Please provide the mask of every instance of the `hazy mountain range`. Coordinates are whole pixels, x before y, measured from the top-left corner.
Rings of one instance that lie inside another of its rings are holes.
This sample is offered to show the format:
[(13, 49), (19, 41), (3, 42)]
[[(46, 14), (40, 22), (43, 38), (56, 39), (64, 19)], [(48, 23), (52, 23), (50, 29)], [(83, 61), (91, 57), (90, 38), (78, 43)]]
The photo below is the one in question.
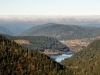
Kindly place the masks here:
[[(98, 23), (96, 27), (95, 25), (93, 24), (89, 24), (92, 26), (88, 27), (90, 26), (84, 26), (86, 25), (82, 26), (77, 25), (63, 24), (51, 23), (36, 25), (37, 24), (28, 23), (24, 24), (26, 23), (15, 23), (9, 24), (11, 23), (5, 24), (7, 23), (3, 24), (5, 23), (1, 24), (0, 25), (1, 25), (0, 28), (0, 33), (8, 34), (13, 35), (29, 36), (44, 36), (51, 37), (55, 38), (59, 40), (73, 39), (86, 38), (90, 37), (88, 38), (100, 36), (100, 28), (98, 27), (99, 25)], [(95, 27), (93, 27), (94, 25)]]
[(10, 15), (7, 15), (3, 16), (5, 15), (0, 15), (0, 26), (9, 27), (20, 27), (24, 29), (28, 29), (32, 27), (32, 26), (45, 24), (48, 23), (55, 23), (59, 24), (72, 25), (86, 26), (95, 27), (100, 27), (100, 16), (99, 15), (95, 16), (59, 16), (61, 15), (57, 16), (52, 16), (38, 15), (39, 16), (33, 15), (28, 16), (26, 15), (21, 16), (23, 15), (16, 16), (14, 15), (10, 16), (12, 15), (8, 16)]
[(13, 25), (5, 24), (0, 24), (1, 25), (0, 28), (0, 33), (6, 34), (13, 35), (20, 33), (26, 30), (25, 28), (24, 30), (24, 27), (17, 26)]
[(9, 30), (4, 27), (0, 26), (0, 33), (8, 34), (12, 35), (13, 33)]

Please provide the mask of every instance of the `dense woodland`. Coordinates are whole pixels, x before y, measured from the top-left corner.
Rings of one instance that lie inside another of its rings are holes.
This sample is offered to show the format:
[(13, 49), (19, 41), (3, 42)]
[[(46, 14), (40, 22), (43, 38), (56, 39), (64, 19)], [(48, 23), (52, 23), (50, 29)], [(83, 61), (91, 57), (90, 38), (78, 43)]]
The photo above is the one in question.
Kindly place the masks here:
[(47, 49), (54, 51), (58, 51), (56, 50), (60, 51), (65, 52), (69, 51), (69, 48), (68, 47), (57, 40), (53, 38), (49, 37), (41, 36), (13, 36), (1, 34), (4, 36), (12, 40), (28, 40), (29, 42), (29, 44), (25, 44), (23, 43), (22, 45), (21, 43), (22, 47), (30, 49), (38, 50), (43, 52), (46, 48)]
[(0, 75), (72, 75), (72, 71), (59, 64), (60, 63), (54, 62), (56, 61), (52, 59), (46, 55), (38, 52), (39, 51), (33, 50), (23, 49), (21, 46), (13, 41), (10, 41), (10, 40), (6, 38), (1, 35), (0, 36)]
[(63, 61), (60, 63), (71, 69), (74, 71), (74, 74), (79, 75), (100, 75), (100, 40), (97, 40), (88, 45), (88, 47), (87, 47), (74, 55), (70, 58)]

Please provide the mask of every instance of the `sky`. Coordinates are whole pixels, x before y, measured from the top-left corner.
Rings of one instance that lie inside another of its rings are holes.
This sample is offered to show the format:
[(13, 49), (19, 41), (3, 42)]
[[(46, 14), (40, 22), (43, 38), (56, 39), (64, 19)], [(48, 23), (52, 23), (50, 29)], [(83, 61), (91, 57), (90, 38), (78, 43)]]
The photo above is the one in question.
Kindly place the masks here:
[(53, 15), (53, 16), (57, 15), (70, 16), (80, 16), (95, 15), (100, 15), (100, 0), (0, 0), (0, 15), (45, 15), (49, 16)]

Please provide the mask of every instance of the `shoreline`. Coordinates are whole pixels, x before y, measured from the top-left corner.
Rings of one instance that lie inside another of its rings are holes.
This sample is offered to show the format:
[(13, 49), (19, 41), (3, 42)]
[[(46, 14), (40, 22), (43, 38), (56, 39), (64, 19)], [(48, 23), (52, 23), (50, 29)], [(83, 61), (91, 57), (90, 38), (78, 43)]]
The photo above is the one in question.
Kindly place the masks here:
[(57, 55), (68, 54), (75, 54), (75, 52), (69, 51), (67, 52), (40, 52), (50, 56), (51, 55)]
[(40, 52), (43, 53), (47, 55), (60, 55), (68, 53), (66, 52)]

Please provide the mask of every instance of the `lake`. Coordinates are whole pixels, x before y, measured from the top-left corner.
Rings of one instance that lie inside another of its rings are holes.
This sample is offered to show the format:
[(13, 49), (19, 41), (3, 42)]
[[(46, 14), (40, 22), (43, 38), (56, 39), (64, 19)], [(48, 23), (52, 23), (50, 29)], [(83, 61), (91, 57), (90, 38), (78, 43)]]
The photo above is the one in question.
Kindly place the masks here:
[(58, 62), (60, 62), (65, 59), (68, 58), (69, 58), (75, 53), (73, 52), (69, 51), (71, 52), (67, 52), (66, 54), (58, 55), (50, 55), (50, 57), (54, 59)]

